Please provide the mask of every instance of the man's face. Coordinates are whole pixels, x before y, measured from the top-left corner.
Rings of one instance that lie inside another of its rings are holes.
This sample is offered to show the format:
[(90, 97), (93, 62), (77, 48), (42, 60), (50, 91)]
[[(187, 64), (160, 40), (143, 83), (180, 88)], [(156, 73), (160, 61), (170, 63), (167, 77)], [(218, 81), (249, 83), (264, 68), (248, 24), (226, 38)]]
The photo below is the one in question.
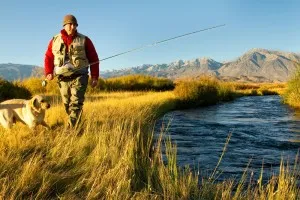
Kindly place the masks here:
[(69, 23), (65, 25), (64, 28), (68, 35), (72, 35), (76, 32), (77, 28), (77, 25), (70, 23)]

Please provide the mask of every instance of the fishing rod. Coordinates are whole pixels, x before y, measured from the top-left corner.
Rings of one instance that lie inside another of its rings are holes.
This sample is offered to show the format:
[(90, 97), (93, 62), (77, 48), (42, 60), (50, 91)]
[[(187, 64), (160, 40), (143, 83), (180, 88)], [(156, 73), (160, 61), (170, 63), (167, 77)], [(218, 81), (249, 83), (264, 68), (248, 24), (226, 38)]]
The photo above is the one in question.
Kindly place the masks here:
[[(225, 24), (221, 24), (221, 25), (214, 26), (207, 28), (191, 32), (187, 33), (177, 36), (166, 39), (160, 41), (154, 42), (150, 44), (145, 45), (120, 53), (107, 57), (91, 63), (87, 66), (77, 68), (67, 69), (69, 70), (58, 75), (63, 75), (69, 73), (73, 73), (80, 70), (88, 67), (91, 65), (96, 64), (105, 60), (106, 60), (122, 55), (136, 51), (140, 50), (160, 44), (183, 37), (201, 32), (207, 31), (213, 29), (219, 28), (223, 26), (225, 26)], [(42, 85), (44, 88), (47, 84), (47, 79), (46, 79), (42, 81)], [(53, 75), (56, 76), (57, 76), (57, 74)]]

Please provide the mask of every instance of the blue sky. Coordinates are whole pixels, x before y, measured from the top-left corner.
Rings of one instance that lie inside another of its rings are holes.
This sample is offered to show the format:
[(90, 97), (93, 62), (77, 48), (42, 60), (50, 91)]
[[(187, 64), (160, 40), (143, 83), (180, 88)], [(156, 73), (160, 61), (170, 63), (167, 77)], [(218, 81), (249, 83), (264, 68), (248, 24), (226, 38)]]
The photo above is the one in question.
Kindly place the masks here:
[(132, 67), (144, 64), (156, 64), (169, 63), (180, 59), (186, 60), (204, 57), (209, 57), (219, 62), (233, 60), (252, 48), (262, 48), (300, 53), (300, 2), (295, 1), (263, 0), (246, 0), (242, 1), (232, 0), (212, 0), (208, 1), (192, 0), (179, 1), (175, 0), (158, 0), (144, 1), (140, 0), (112, 1), (97, 0), (93, 1), (62, 1), (54, 0), (50, 1), (30, 0), (24, 1), (6, 0), (1, 2), (0, 11), (0, 44), (1, 48), (0, 63), (8, 63), (29, 64), (43, 66), (44, 55), (50, 39), (62, 29), (62, 19), (65, 14), (75, 14), (79, 24), (78, 31), (90, 37), (94, 44), (101, 59), (144, 45), (183, 34), (222, 24), (227, 25), (220, 28), (202, 32), (138, 51), (123, 55), (104, 61), (100, 64), (100, 70), (117, 69)]

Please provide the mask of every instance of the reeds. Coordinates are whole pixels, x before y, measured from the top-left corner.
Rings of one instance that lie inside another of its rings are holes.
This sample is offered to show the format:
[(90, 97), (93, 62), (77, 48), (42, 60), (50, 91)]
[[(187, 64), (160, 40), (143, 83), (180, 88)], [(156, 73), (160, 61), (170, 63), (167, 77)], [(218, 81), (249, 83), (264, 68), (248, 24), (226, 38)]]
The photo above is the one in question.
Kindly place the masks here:
[(294, 75), (288, 82), (288, 84), (286, 92), (282, 95), (285, 103), (290, 105), (296, 108), (300, 108), (300, 69), (298, 68)]
[(174, 90), (175, 95), (178, 100), (178, 108), (184, 108), (195, 107), (199, 106), (212, 105), (217, 103), (223, 101), (233, 100), (235, 97), (233, 89), (230, 85), (224, 82), (219, 81), (216, 79), (209, 77), (202, 77), (197, 80), (182, 80), (176, 83), (176, 86)]
[[(283, 197), (287, 199), (298, 199), (300, 190), (296, 186), (297, 177), (299, 177), (299, 168), (295, 166), (292, 170), (282, 163), (280, 174), (274, 175), (265, 186), (261, 183), (248, 186), (244, 181), (239, 183), (230, 180), (219, 183), (203, 178), (201, 182), (201, 174), (196, 173), (188, 167), (179, 167), (177, 163), (176, 147), (168, 137), (162, 137), (165, 132), (163, 131), (156, 141), (153, 136), (153, 123), (157, 117), (175, 107), (176, 98), (172, 92), (152, 92), (130, 96), (126, 92), (123, 99), (120, 94), (102, 94), (107, 97), (94, 101), (92, 97), (85, 103), (82, 121), (79, 130), (65, 130), (63, 124), (66, 117), (60, 104), (54, 105), (47, 114), (46, 121), (52, 126), (52, 130), (47, 132), (40, 128), (35, 131), (30, 130), (22, 124), (18, 124), (9, 132), (1, 128), (0, 147), (0, 195), (2, 199), (153, 199), (279, 199)], [(162, 148), (166, 149), (166, 159), (162, 158)], [(238, 187), (240, 192), (235, 192)], [(236, 184), (240, 184), (239, 188)]]
[(0, 101), (1, 101), (14, 98), (29, 98), (31, 95), (30, 91), (25, 88), (18, 85), (5, 80), (0, 78)]
[[(88, 96), (84, 106), (84, 110), (82, 120), (77, 130), (68, 130), (63, 127), (67, 117), (60, 102), (59, 98), (54, 95), (51, 109), (47, 112), (46, 119), (53, 129), (48, 132), (39, 127), (35, 132), (24, 125), (18, 123), (11, 131), (7, 131), (0, 127), (0, 199), (7, 199), (164, 199), (299, 199), (299, 163), (298, 159), (292, 167), (282, 159), (279, 174), (274, 174), (267, 183), (263, 184), (263, 175), (257, 180), (253, 180), (253, 176), (247, 177), (247, 168), (241, 180), (228, 180), (221, 182), (216, 181), (213, 173), (210, 178), (206, 178), (192, 169), (188, 166), (180, 167), (177, 164), (176, 146), (169, 137), (165, 137), (166, 131), (162, 130), (160, 137), (154, 137), (153, 127), (156, 119), (163, 114), (178, 107), (178, 100), (190, 102), (204, 99), (208, 103), (213, 103), (235, 97), (232, 85), (215, 80), (207, 79), (201, 79), (190, 90), (191, 82), (176, 85), (183, 91), (177, 92), (134, 92), (100, 93)], [(231, 144), (228, 139), (224, 148)]]
[(287, 84), (285, 83), (246, 83), (230, 82), (232, 83), (227, 83), (230, 84), (234, 89), (235, 93), (236, 93), (240, 96), (254, 96), (273, 95), (280, 95), (284, 93), (287, 86)]

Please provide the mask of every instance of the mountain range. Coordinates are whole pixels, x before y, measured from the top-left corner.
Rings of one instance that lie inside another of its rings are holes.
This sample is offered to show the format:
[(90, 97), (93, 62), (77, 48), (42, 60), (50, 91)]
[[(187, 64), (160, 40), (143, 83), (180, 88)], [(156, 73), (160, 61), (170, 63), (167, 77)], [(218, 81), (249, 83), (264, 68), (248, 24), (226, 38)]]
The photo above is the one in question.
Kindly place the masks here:
[[(186, 61), (180, 60), (166, 64), (146, 64), (139, 66), (117, 70), (109, 70), (101, 72), (101, 77), (105, 78), (122, 76), (132, 74), (141, 74), (172, 79), (189, 78), (196, 78), (205, 74), (206, 75), (214, 76), (222, 80), (254, 82), (285, 82), (292, 76), (300, 62), (300, 54), (288, 52), (254, 48), (250, 50), (241, 56), (234, 60), (229, 62), (219, 62), (207, 57), (202, 57)], [(43, 68), (30, 65), (24, 65), (8, 63), (9, 64), (0, 64), (0, 77), (9, 80), (22, 79), (31, 76), (38, 76), (42, 74)]]
[(40, 67), (35, 65), (29, 65), (19, 64), (8, 63), (4, 64), (0, 64), (0, 78), (2, 78), (9, 81), (18, 80), (20, 80), (33, 76), (39, 77), (42, 76), (43, 72), (43, 68)]

